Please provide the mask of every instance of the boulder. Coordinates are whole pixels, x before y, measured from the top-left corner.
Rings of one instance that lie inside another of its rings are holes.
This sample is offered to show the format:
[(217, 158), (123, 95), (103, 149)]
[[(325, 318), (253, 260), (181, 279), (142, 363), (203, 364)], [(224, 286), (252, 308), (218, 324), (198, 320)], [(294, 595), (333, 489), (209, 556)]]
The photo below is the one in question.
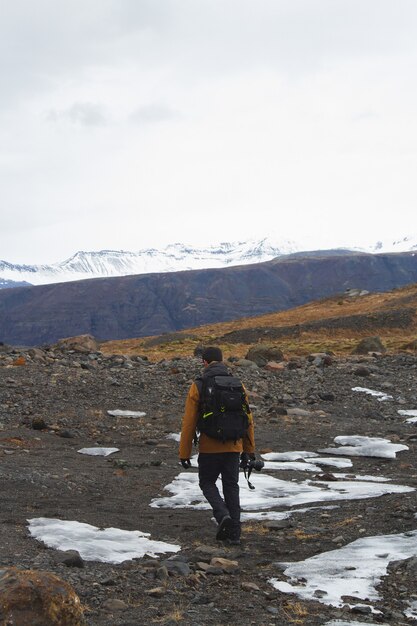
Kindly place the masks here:
[(254, 362), (261, 367), (265, 366), (269, 362), (280, 362), (284, 360), (284, 354), (278, 347), (267, 344), (261, 343), (251, 347), (245, 357), (245, 359), (250, 360)]
[(83, 612), (79, 598), (69, 584), (55, 575), (46, 571), (22, 570), (13, 567), (0, 569), (0, 623), (16, 626), (84, 626)]
[(97, 352), (99, 349), (99, 345), (94, 336), (87, 334), (77, 336), (65, 338), (58, 341), (55, 348), (62, 350), (72, 350), (76, 352), (83, 353)]
[(373, 337), (369, 337), (363, 338), (352, 352), (352, 354), (367, 354), (371, 352), (383, 353), (387, 351), (385, 347), (378, 336)]

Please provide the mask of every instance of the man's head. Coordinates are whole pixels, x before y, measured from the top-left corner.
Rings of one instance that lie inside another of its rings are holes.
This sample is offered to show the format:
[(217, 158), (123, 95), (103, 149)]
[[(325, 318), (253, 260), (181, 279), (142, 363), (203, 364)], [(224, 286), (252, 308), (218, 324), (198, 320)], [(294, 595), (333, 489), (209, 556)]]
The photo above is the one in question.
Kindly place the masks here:
[(202, 353), (202, 357), (203, 361), (209, 364), (214, 361), (219, 361), (220, 363), (223, 359), (223, 357), (222, 352), (220, 348), (214, 346), (210, 346), (205, 348)]

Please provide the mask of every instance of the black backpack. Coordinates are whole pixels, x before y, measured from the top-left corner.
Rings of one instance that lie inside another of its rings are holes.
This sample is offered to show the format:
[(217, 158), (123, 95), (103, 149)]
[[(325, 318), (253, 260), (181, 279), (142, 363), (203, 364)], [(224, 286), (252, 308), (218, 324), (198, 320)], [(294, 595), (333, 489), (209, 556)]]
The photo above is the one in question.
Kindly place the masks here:
[(239, 379), (230, 375), (223, 375), (203, 378), (200, 396), (199, 415), (196, 429), (212, 438), (223, 441), (237, 441), (245, 436), (249, 425), (249, 408), (243, 386)]

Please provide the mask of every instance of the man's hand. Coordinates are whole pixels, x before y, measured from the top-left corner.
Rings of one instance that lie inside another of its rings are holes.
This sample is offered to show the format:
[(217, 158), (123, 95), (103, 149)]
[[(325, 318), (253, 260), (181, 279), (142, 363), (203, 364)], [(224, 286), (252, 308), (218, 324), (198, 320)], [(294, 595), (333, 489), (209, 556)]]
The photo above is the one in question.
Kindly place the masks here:
[(242, 452), (240, 456), (240, 465), (239, 465), (241, 469), (247, 469), (249, 464), (250, 459), (251, 460), (255, 460), (255, 454), (252, 453)]
[(180, 459), (180, 461), (184, 469), (189, 469), (191, 467), (191, 463), (190, 459)]

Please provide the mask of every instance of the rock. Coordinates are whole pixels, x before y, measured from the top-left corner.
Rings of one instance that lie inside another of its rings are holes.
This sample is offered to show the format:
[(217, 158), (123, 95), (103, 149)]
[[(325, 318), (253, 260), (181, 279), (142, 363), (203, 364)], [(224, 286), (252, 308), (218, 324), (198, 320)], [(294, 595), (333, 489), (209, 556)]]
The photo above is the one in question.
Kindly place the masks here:
[(363, 366), (359, 366), (353, 371), (354, 375), (364, 377), (369, 377), (371, 374), (370, 370), (367, 367)]
[(156, 575), (159, 579), (163, 581), (168, 579), (169, 577), (169, 573), (167, 567), (163, 565), (164, 566), (162, 566), (156, 570)]
[(333, 539), (332, 538), (332, 543), (339, 544), (344, 542), (344, 537), (342, 536), (338, 536)]
[(241, 584), (241, 588), (246, 591), (260, 591), (260, 587), (254, 583), (250, 582), (242, 582)]
[(111, 461), (113, 466), (118, 469), (124, 469), (128, 467), (129, 465), (127, 460), (123, 459), (114, 459)]
[(207, 565), (209, 566), (205, 569), (205, 573), (211, 575), (217, 575), (219, 576), (223, 574), (224, 572), (224, 570), (220, 567), (215, 566), (211, 565)]
[(253, 361), (246, 359), (240, 359), (235, 362), (235, 366), (251, 369), (258, 369), (258, 365)]
[(361, 340), (354, 350), (353, 349), (352, 354), (367, 354), (373, 352), (385, 353), (386, 349), (378, 336), (373, 337), (367, 337)]
[(219, 568), (223, 571), (229, 573), (237, 571), (239, 569), (239, 565), (237, 561), (231, 560), (225, 558), (219, 557), (215, 557), (211, 559), (210, 564), (212, 567)]
[(159, 586), (146, 591), (147, 595), (148, 595), (155, 598), (163, 597), (166, 593), (166, 588), (161, 586)]
[(62, 429), (64, 430), (59, 430), (57, 433), (58, 436), (64, 438), (75, 438), (76, 434), (74, 432), (67, 429)]
[(302, 366), (301, 362), (298, 360), (292, 359), (288, 362), (287, 367), (290, 370), (300, 369)]
[(209, 546), (205, 545), (201, 545), (195, 548), (195, 552), (201, 554), (209, 556), (219, 556), (225, 553), (225, 551), (218, 547)]
[(287, 414), (291, 416), (308, 417), (312, 417), (313, 413), (304, 409), (298, 408), (290, 408), (288, 409), (287, 410)]
[(318, 394), (320, 399), (321, 399), (324, 401), (334, 401), (336, 398), (335, 394), (332, 392), (322, 392)]
[(292, 527), (292, 526), (291, 522), (287, 519), (282, 519), (284, 520), (272, 520), (264, 523), (264, 527), (274, 531), (278, 530), (282, 530), (287, 528)]
[(80, 601), (75, 592), (69, 584), (52, 573), (32, 570), (21, 570), (13, 567), (0, 570), (0, 623), (18, 626), (80, 626), (84, 624), (83, 613)]
[(24, 356), (19, 356), (19, 357), (15, 359), (12, 363), (13, 366), (25, 366), (26, 364), (26, 360)]
[(282, 351), (275, 346), (267, 344), (260, 343), (250, 348), (245, 358), (256, 363), (259, 367), (263, 367), (270, 361), (279, 362), (284, 360), (284, 355)]
[(208, 563), (201, 561), (200, 561), (196, 563), (197, 566), (200, 570), (205, 571), (210, 568), (210, 565)]
[(129, 608), (127, 604), (122, 600), (118, 599), (108, 599), (102, 605), (105, 610), (110, 612), (121, 611), (125, 610)]
[(68, 567), (72, 567), (83, 568), (84, 566), (84, 562), (81, 556), (78, 551), (74, 550), (70, 550), (65, 553), (66, 556), (62, 559), (62, 563), (63, 563)]
[(33, 361), (37, 362), (42, 363), (46, 362), (46, 355), (44, 351), (38, 348), (32, 348), (30, 349), (29, 349), (27, 354), (32, 360)]
[(276, 607), (273, 607), (271, 606), (266, 608), (267, 612), (273, 615), (278, 615), (279, 611)]
[(43, 430), (47, 428), (47, 425), (43, 418), (39, 417), (34, 417), (31, 424), (33, 429), (36, 430)]
[(278, 363), (274, 361), (268, 361), (264, 367), (265, 370), (273, 372), (278, 372), (282, 371), (286, 368), (285, 367), (284, 363)]
[(328, 482), (332, 481), (336, 481), (339, 479), (331, 473), (329, 472), (328, 472), (320, 474), (314, 476), (315, 480), (328, 481)]
[(57, 342), (56, 348), (60, 350), (72, 350), (79, 353), (84, 353), (97, 352), (99, 349), (99, 345), (93, 336), (88, 334), (76, 336), (62, 339)]
[(165, 566), (168, 572), (178, 574), (184, 576), (188, 576), (191, 572), (189, 564), (181, 560), (177, 559), (171, 559), (173, 560), (168, 559), (168, 560), (163, 561), (162, 565)]

